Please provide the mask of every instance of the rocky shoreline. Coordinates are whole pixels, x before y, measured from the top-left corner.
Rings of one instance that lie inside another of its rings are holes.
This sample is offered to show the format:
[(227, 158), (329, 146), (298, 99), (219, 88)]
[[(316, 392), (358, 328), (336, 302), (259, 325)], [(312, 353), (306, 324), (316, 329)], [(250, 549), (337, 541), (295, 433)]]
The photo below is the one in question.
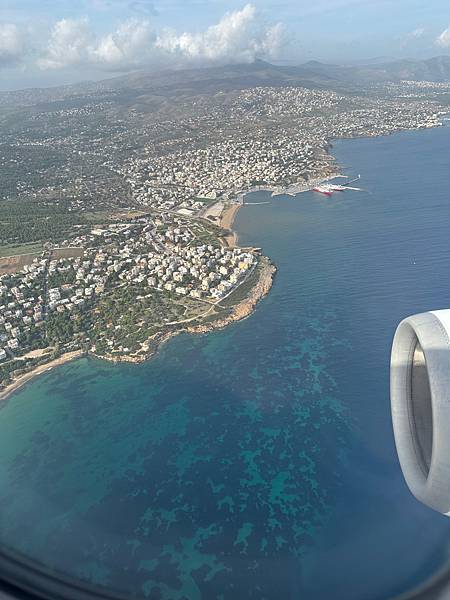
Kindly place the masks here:
[(259, 279), (248, 296), (234, 307), (229, 315), (216, 321), (210, 325), (200, 325), (188, 328), (185, 330), (189, 333), (207, 333), (214, 330), (222, 329), (232, 323), (246, 318), (252, 314), (258, 302), (268, 294), (273, 284), (273, 282), (277, 269), (266, 256), (261, 258), (262, 264)]
[(147, 341), (148, 350), (140, 355), (115, 357), (110, 355), (102, 356), (91, 353), (89, 355), (99, 359), (117, 364), (124, 363), (140, 364), (145, 362), (152, 358), (166, 341), (182, 333), (199, 334), (203, 334), (222, 329), (233, 323), (244, 319), (248, 317), (253, 313), (258, 302), (268, 294), (272, 286), (277, 269), (268, 258), (263, 256), (261, 257), (260, 272), (258, 281), (250, 291), (248, 296), (231, 308), (231, 312), (226, 316), (218, 319), (208, 324), (201, 324), (193, 326), (180, 328), (172, 331), (157, 333)]

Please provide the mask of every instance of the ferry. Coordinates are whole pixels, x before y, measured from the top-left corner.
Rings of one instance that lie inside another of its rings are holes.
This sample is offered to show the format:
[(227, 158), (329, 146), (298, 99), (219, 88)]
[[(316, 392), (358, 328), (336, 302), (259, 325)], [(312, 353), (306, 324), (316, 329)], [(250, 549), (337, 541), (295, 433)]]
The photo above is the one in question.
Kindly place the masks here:
[(337, 184), (327, 184), (329, 183), (324, 184), (314, 187), (312, 191), (325, 195), (329, 197), (333, 195), (333, 193), (338, 192), (343, 192), (348, 190), (359, 191), (362, 189), (354, 187), (350, 187), (350, 184), (360, 179), (360, 174), (358, 177), (351, 181), (346, 184), (341, 185)]
[(321, 193), (325, 195), (330, 196), (335, 192), (341, 192), (350, 189), (346, 187), (341, 185), (336, 185), (324, 184), (313, 188), (314, 193), (315, 192)]

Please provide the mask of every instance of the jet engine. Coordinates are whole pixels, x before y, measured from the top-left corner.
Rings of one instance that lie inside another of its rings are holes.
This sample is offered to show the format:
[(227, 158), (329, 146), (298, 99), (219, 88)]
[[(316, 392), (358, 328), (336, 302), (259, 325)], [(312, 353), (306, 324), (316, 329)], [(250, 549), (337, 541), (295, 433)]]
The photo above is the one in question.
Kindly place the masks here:
[(450, 310), (440, 310), (416, 315), (403, 320), (398, 327), (394, 337), (391, 358), (391, 403), (394, 432), (397, 451), (405, 480), (413, 495), (421, 502), (439, 512), (450, 516)]

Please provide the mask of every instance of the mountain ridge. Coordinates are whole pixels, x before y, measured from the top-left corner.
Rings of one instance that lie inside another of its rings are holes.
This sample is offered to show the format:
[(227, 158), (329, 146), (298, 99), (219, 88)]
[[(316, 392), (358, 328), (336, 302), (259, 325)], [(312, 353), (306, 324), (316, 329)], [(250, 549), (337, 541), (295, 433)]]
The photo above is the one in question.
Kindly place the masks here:
[(207, 95), (222, 92), (226, 92), (259, 86), (299, 86), (322, 89), (350, 90), (374, 84), (379, 84), (406, 80), (442, 83), (450, 82), (450, 56), (443, 55), (424, 60), (410, 59), (400, 59), (383, 63), (350, 65), (330, 64), (312, 60), (297, 66), (277, 65), (261, 60), (252, 63), (232, 64), (180, 70), (173, 69), (155, 72), (146, 70), (142, 70), (95, 82), (89, 81), (68, 85), (46, 88), (36, 88), (0, 93), (0, 105), (17, 102), (20, 97), (34, 97), (36, 102), (46, 102), (73, 96), (95, 94), (107, 94), (123, 95), (143, 93), (163, 97)]

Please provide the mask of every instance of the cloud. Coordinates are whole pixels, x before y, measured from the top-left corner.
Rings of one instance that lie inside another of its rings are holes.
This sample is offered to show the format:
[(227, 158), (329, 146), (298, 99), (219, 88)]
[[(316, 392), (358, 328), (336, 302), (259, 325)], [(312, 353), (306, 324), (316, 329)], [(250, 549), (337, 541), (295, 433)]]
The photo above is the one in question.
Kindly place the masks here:
[(282, 24), (267, 26), (258, 21), (256, 9), (252, 4), (247, 4), (243, 9), (227, 13), (218, 23), (199, 33), (184, 32), (180, 34), (173, 30), (166, 29), (158, 33), (153, 30), (148, 20), (131, 19), (120, 26), (114, 31), (97, 37), (92, 30), (87, 19), (62, 19), (54, 25), (47, 45), (38, 61), (40, 69), (57, 69), (79, 65), (87, 65), (110, 71), (124, 71), (146, 66), (185, 66), (209, 63), (238, 62), (250, 62), (258, 58), (274, 58), (284, 43), (284, 32)]
[(218, 24), (211, 26), (203, 33), (193, 34), (185, 32), (179, 35), (170, 30), (165, 30), (157, 38), (155, 46), (165, 54), (189, 61), (196, 62), (205, 60), (215, 62), (226, 60), (236, 62), (250, 62), (259, 57), (274, 57), (282, 43), (283, 33), (281, 24), (265, 28), (256, 24), (256, 8), (248, 3), (242, 10), (227, 13)]
[(0, 23), (0, 67), (12, 66), (21, 61), (25, 53), (25, 41), (23, 36), (16, 25), (7, 23), (4, 24)]
[(87, 62), (89, 48), (94, 40), (94, 36), (90, 29), (87, 18), (80, 19), (62, 19), (55, 24), (52, 30), (48, 44), (43, 57), (38, 60), (38, 66), (43, 69), (55, 69), (82, 64)]
[(443, 31), (435, 40), (435, 44), (441, 47), (446, 48), (450, 47), (450, 27), (449, 27)]
[(115, 31), (100, 37), (96, 36), (92, 30), (87, 19), (62, 19), (55, 24), (52, 30), (48, 44), (37, 64), (43, 70), (57, 69), (80, 66), (91, 66), (107, 70), (119, 71), (131, 69), (143, 65), (151, 53), (155, 36), (150, 27), (148, 21), (140, 21), (133, 19), (124, 23)]
[(107, 69), (118, 70), (128, 69), (141, 66), (151, 57), (155, 35), (152, 31), (148, 21), (140, 21), (133, 19), (123, 24), (113, 33), (108, 34), (100, 39), (97, 44), (87, 49), (88, 55), (88, 62)]

